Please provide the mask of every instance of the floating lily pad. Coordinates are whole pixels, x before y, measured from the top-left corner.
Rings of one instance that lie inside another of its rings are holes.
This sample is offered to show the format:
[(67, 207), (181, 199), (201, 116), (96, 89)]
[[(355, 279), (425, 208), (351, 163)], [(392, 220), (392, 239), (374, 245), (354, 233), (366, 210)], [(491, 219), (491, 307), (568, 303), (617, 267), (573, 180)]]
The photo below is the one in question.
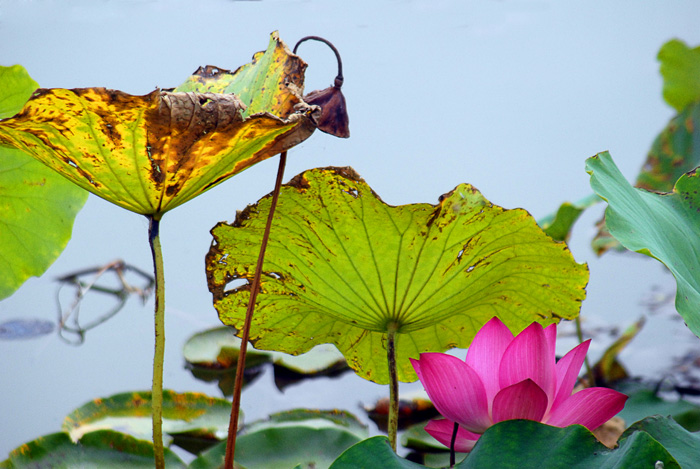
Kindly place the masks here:
[[(403, 393), (398, 404), (398, 428), (403, 429), (413, 425), (419, 422), (426, 423), (425, 420), (438, 416), (438, 412), (435, 408), (425, 392), (422, 390), (416, 393)], [(389, 398), (384, 397), (377, 400), (374, 406), (369, 407), (365, 406), (365, 410), (369, 418), (376, 423), (379, 429), (383, 431), (387, 431), (390, 402)]]
[[(328, 344), (318, 346), (305, 354), (294, 356), (279, 352), (263, 352), (249, 347), (246, 359), (246, 368), (244, 372), (244, 386), (259, 376), (263, 364), (273, 362), (276, 384), (280, 390), (295, 382), (305, 379), (323, 376), (336, 376), (349, 369), (342, 354), (333, 346)], [(240, 339), (234, 336), (232, 328), (224, 326), (197, 333), (188, 339), (183, 350), (188, 367), (196, 378), (206, 381), (219, 381), (219, 387), (225, 395), (231, 395), (233, 389), (235, 373), (240, 347)]]
[[(386, 340), (388, 329), (397, 328), (396, 345), (399, 380), (408, 381), (417, 379), (408, 359), (422, 352), (468, 346), (479, 327), (496, 314), (517, 333), (535, 320), (547, 324), (578, 315), (588, 277), (587, 267), (576, 263), (565, 245), (551, 241), (524, 210), (506, 210), (490, 203), (472, 186), (464, 184), (441, 197), (438, 205), (417, 204), (394, 207), (385, 204), (351, 168), (320, 168), (301, 173), (282, 188), (263, 270), (263, 275), (250, 337), (256, 348), (300, 354), (321, 343), (334, 343), (358, 375), (379, 383), (388, 383)], [(208, 281), (221, 321), (241, 330), (270, 200), (267, 196), (240, 213), (232, 226), (221, 222), (212, 231), (215, 240), (207, 258)], [(229, 283), (243, 280), (247, 283), (228, 288)]]
[(274, 361), (273, 366), (275, 378), (275, 385), (281, 390), (292, 384), (303, 380), (324, 377), (336, 377), (350, 370), (344, 357), (333, 344), (320, 344), (304, 354), (295, 356), (279, 352), (273, 352)]
[[(196, 333), (188, 339), (183, 348), (183, 355), (188, 364), (194, 367), (216, 370), (226, 370), (235, 369), (239, 354), (241, 340), (234, 335), (234, 331), (229, 327), (224, 326)], [(272, 355), (268, 352), (262, 352), (249, 349), (246, 358), (246, 367), (254, 367), (272, 360)]]
[[(142, 439), (150, 439), (152, 434), (151, 405), (150, 392), (131, 392), (118, 394), (102, 399), (96, 399), (77, 409), (67, 416), (61, 427), (76, 441), (85, 434), (102, 429), (112, 429), (127, 433)], [(189, 435), (193, 438), (210, 444), (226, 436), (231, 406), (229, 401), (210, 397), (200, 393), (176, 393), (165, 389), (163, 396), (163, 432), (172, 435)]]
[[(71, 237), (74, 218), (87, 200), (87, 193), (30, 156), (16, 149), (0, 146), (0, 299), (11, 296), (29, 277), (42, 275), (64, 249)], [(9, 118), (19, 111), (38, 86), (22, 66), (16, 65), (11, 67), (0, 67), (0, 119)]]
[[(7, 469), (21, 469), (40, 468), (65, 469), (97, 467), (106, 469), (139, 468), (152, 468), (154, 458), (153, 443), (111, 430), (100, 430), (83, 435), (76, 444), (67, 433), (56, 433), (44, 436), (21, 446), (11, 452), (8, 459), (0, 463), (0, 468)], [(168, 469), (183, 468), (187, 467), (182, 460), (170, 450), (165, 448), (165, 464)]]
[[(236, 439), (236, 463), (247, 469), (266, 469), (291, 468), (298, 465), (304, 469), (326, 469), (345, 450), (367, 436), (367, 428), (350, 414), (342, 411), (314, 411), (298, 409), (273, 415), (269, 419), (251, 424)], [(225, 444), (223, 443), (205, 452), (190, 465), (191, 469), (219, 468), (224, 460)]]

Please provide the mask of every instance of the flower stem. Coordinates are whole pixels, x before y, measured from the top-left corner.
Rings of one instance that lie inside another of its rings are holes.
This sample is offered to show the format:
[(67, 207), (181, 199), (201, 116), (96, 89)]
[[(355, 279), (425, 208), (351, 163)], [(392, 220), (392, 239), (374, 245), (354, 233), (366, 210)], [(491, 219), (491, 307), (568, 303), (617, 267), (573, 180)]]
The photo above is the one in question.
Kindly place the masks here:
[(240, 408), (241, 390), (243, 383), (243, 373), (245, 369), (245, 361), (252, 319), (259, 287), (264, 258), (273, 218), (278, 199), (286, 162), (287, 152), (285, 151), (280, 154), (280, 158), (276, 180), (269, 212), (262, 240), (253, 281), (250, 290), (250, 296), (243, 328), (234, 385), (232, 407), (225, 457), (224, 468), (229, 469), (233, 468), (234, 455)]
[(395, 337), (398, 326), (394, 323), (388, 324), (387, 339), (387, 354), (389, 370), (390, 401), (388, 421), (388, 436), (392, 448), (396, 453), (397, 440), (398, 422), (399, 397), (395, 346)]
[[(586, 354), (585, 359), (585, 364), (587, 372), (587, 377), (589, 382), (587, 386), (591, 387), (595, 386), (595, 378), (587, 355)], [(580, 315), (575, 318), (576, 330), (578, 340), (579, 344), (583, 343), (583, 336), (580, 318)]]
[(458, 431), (459, 424), (456, 422), (454, 424), (453, 431), (450, 444), (450, 468), (453, 468), (455, 464), (456, 457), (455, 456), (455, 444)]
[(164, 317), (164, 273), (163, 260), (159, 234), (160, 214), (148, 216), (149, 222), (149, 242), (153, 258), (155, 279), (155, 312), (154, 316), (155, 336), (155, 347), (153, 367), (152, 399), (152, 420), (155, 467), (161, 469), (165, 468), (162, 426), (163, 382), (163, 369), (165, 344)]

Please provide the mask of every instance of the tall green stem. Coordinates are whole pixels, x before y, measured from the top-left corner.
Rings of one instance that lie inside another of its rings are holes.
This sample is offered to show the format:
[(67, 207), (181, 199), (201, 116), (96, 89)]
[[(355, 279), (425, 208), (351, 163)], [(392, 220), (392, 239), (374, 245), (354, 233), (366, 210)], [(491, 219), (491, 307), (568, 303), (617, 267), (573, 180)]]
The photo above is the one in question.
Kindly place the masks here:
[(229, 429), (225, 457), (224, 468), (232, 469), (235, 453), (235, 447), (240, 408), (241, 390), (243, 383), (243, 375), (251, 324), (260, 282), (266, 248), (281, 186), (287, 155), (285, 151), (280, 154), (278, 171), (269, 212), (261, 244), (253, 281), (250, 290), (250, 296), (242, 333), (233, 393), (232, 410), (229, 425)]
[(155, 348), (153, 368), (152, 401), (152, 420), (155, 467), (161, 469), (165, 468), (162, 426), (163, 380), (163, 368), (165, 343), (164, 320), (164, 274), (163, 261), (159, 233), (160, 215), (150, 215), (149, 220), (149, 242), (153, 257), (155, 280), (155, 313), (154, 317), (155, 333)]
[(388, 434), (390, 443), (393, 450), (396, 451), (397, 442), (398, 422), (399, 396), (395, 346), (395, 339), (397, 328), (395, 322), (388, 325), (387, 342), (387, 355), (389, 370), (390, 402), (388, 422)]
[[(587, 356), (586, 354), (585, 359), (585, 364), (587, 372), (587, 375), (589, 383), (588, 386), (592, 387), (595, 386), (595, 378)], [(575, 318), (576, 330), (578, 340), (579, 344), (583, 343), (583, 336), (580, 318), (580, 315)]]

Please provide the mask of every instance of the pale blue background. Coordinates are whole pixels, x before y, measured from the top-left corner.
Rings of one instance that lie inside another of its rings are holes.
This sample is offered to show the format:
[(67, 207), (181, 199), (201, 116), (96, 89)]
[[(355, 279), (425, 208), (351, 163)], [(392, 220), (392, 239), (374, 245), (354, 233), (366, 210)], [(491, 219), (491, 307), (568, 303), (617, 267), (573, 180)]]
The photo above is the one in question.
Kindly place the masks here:
[[(508, 208), (523, 207), (539, 218), (566, 200), (577, 200), (590, 192), (583, 161), (597, 152), (609, 150), (627, 179), (634, 179), (652, 141), (674, 113), (662, 100), (656, 53), (662, 44), (675, 36), (694, 46), (700, 43), (700, 10), (696, 1), (396, 1), (337, 1), (121, 0), (1, 0), (0, 5), (0, 65), (23, 64), (42, 87), (103, 86), (140, 94), (177, 85), (199, 66), (209, 64), (234, 69), (267, 45), (269, 34), (276, 29), (290, 46), (306, 34), (322, 35), (335, 43), (343, 56), (352, 138), (343, 141), (319, 132), (290, 152), (286, 179), (310, 167), (352, 165), (387, 203), (432, 202), (462, 181), (475, 185), (493, 202)], [(132, 301), (118, 317), (89, 334), (83, 347), (69, 347), (53, 336), (22, 342), (0, 342), (0, 460), (18, 444), (58, 430), (65, 415), (88, 400), (124, 391), (150, 388), (153, 339), (151, 306)], [(167, 292), (166, 387), (180, 391), (197, 390), (219, 395), (214, 386), (196, 382), (182, 368), (181, 346), (191, 333), (218, 323), (205, 282), (203, 260), (211, 241), (210, 228), (271, 190), (277, 162), (272, 158), (167, 215), (162, 223)], [(0, 322), (15, 318), (37, 317), (54, 320), (55, 276), (120, 258), (150, 270), (146, 220), (92, 196), (76, 220), (73, 241), (44, 277), (28, 281), (14, 296), (0, 303)], [(589, 325), (627, 325), (646, 311), (641, 303), (655, 287), (660, 294), (673, 294), (676, 285), (657, 262), (638, 256), (607, 256), (598, 261), (587, 246), (602, 206), (584, 216), (571, 241), (576, 260), (589, 262), (592, 274), (583, 314)], [(359, 401), (368, 404), (389, 390), (346, 374), (341, 381), (320, 380), (291, 388), (283, 395), (269, 391), (273, 377), (268, 373), (243, 396), (243, 408), (249, 419), (296, 406), (340, 407), (359, 413)], [(667, 320), (673, 308), (666, 305), (623, 358), (633, 372), (658, 376), (674, 356), (698, 346), (678, 321)], [(333, 54), (321, 45), (305, 43), (299, 53), (308, 63), (307, 90), (326, 88), (336, 74)], [(612, 339), (600, 336), (591, 349), (598, 354)]]

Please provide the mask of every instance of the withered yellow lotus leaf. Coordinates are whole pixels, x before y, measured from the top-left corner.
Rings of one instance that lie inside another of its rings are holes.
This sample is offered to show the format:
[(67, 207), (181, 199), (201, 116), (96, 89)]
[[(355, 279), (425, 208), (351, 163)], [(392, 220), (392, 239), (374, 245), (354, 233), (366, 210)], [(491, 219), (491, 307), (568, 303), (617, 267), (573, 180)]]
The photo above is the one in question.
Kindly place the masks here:
[(0, 122), (0, 144), (9, 145), (28, 153), (80, 186), (105, 199), (131, 211), (146, 215), (161, 214), (185, 202), (254, 164), (290, 148), (308, 138), (315, 128), (312, 114), (321, 112), (316, 106), (307, 106), (300, 96), (306, 64), (296, 56), (273, 33), (267, 50), (255, 55), (253, 61), (231, 74), (213, 67), (203, 69), (175, 91), (156, 90), (144, 96), (134, 96), (120, 91), (101, 88), (37, 90), (18, 114)]
[(304, 114), (293, 114), (286, 120), (263, 112), (244, 120), (240, 113), (244, 106), (235, 95), (207, 93), (174, 93), (157, 90), (143, 96), (133, 96), (119, 91), (100, 88), (82, 89), (39, 89), (18, 115), (0, 122), (0, 141), (25, 151), (82, 187), (105, 199), (131, 211), (147, 215), (165, 212), (185, 202), (235, 174), (304, 140), (313, 132), (314, 128)]

